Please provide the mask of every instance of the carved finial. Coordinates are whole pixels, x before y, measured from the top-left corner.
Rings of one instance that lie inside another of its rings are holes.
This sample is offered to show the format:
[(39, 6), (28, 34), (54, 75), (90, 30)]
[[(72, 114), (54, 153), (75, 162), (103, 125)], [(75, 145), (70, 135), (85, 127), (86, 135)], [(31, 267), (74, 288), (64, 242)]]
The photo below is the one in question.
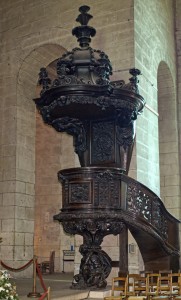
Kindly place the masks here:
[(135, 93), (139, 94), (138, 85), (139, 81), (137, 77), (139, 75), (141, 75), (141, 71), (139, 69), (133, 68), (129, 70), (129, 73), (133, 76), (128, 80), (130, 80), (131, 88)]
[(135, 77), (139, 75), (141, 75), (141, 71), (139, 69), (133, 68), (129, 70), (129, 73)]
[(89, 47), (89, 44), (91, 40), (90, 36), (91, 37), (95, 36), (96, 32), (96, 31), (94, 28), (87, 25), (89, 21), (92, 17), (91, 15), (87, 13), (89, 11), (90, 7), (85, 5), (79, 8), (79, 11), (82, 13), (77, 17), (76, 21), (80, 23), (82, 25), (77, 27), (76, 27), (72, 30), (72, 34), (76, 36), (80, 45), (81, 48), (85, 48)]
[(78, 22), (82, 25), (87, 25), (89, 21), (92, 17), (92, 15), (86, 13), (90, 10), (90, 7), (85, 5), (83, 7), (82, 5), (79, 9), (80, 13), (76, 20)]
[(41, 93), (40, 92), (41, 96), (48, 88), (49, 90), (49, 86), (51, 83), (51, 81), (49, 77), (48, 78), (48, 73), (46, 69), (47, 68), (42, 67), (40, 70), (39, 74), (39, 78), (38, 83), (43, 86)]

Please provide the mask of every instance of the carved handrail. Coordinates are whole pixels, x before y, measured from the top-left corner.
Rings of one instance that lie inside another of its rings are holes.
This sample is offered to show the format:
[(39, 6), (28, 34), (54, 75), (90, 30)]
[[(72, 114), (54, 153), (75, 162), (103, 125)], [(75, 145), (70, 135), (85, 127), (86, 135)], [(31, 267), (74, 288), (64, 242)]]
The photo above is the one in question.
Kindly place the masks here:
[(169, 234), (170, 230), (168, 229), (176, 227), (175, 228), (177, 231), (179, 220), (172, 216), (166, 209), (161, 199), (153, 192), (147, 187), (141, 183), (125, 175), (121, 175), (122, 179), (127, 185), (126, 206), (126, 210), (131, 213), (136, 217), (141, 218), (151, 225), (154, 229), (163, 239), (169, 243), (174, 244), (174, 237)]

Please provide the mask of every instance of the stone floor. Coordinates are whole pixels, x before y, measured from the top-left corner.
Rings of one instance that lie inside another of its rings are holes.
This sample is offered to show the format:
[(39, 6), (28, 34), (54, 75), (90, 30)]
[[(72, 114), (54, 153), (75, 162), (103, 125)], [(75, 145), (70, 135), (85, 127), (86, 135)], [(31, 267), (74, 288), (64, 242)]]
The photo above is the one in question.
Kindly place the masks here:
[[(52, 274), (48, 274), (43, 276), (44, 283), (47, 288), (50, 287), (50, 299), (53, 300), (79, 300), (88, 299), (90, 300), (103, 299), (103, 296), (108, 293), (105, 291), (101, 291), (97, 294), (95, 291), (85, 290), (82, 291), (80, 290), (71, 289), (71, 284), (73, 276), (73, 274), (71, 273), (56, 273)], [(21, 279), (17, 278), (18, 279), (14, 278), (10, 280), (15, 283), (17, 287), (17, 292), (19, 296), (20, 300), (31, 299), (26, 296), (33, 291), (33, 280), (31, 277), (30, 279), (24, 278)], [(41, 293), (41, 294), (44, 292), (42, 288), (38, 278), (37, 277), (36, 284), (36, 292)]]

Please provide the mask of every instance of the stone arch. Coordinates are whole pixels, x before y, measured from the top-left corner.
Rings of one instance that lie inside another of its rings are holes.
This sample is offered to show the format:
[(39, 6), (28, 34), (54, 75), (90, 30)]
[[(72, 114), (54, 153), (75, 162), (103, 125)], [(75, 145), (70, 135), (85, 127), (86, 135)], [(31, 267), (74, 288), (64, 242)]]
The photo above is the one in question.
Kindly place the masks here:
[[(23, 96), (28, 102), (30, 98), (31, 99), (35, 98), (36, 94), (36, 89), (39, 71), (42, 66), (46, 67), (52, 62), (62, 55), (66, 50), (66, 49), (61, 46), (57, 44), (44, 44), (32, 50), (26, 58), (24, 59), (19, 71), (18, 76), (17, 83), (17, 87), (18, 99), (22, 100), (21, 96)], [(34, 103), (33, 106), (34, 108)]]
[[(17, 85), (17, 163), (17, 172), (21, 173), (22, 180), (28, 184), (32, 188), (27, 191), (29, 199), (31, 199), (31, 206), (34, 207), (34, 215), (30, 217), (34, 222), (34, 253), (42, 259), (48, 259), (51, 250), (55, 250), (56, 256), (55, 267), (58, 266), (57, 272), (60, 267), (60, 243), (71, 243), (71, 239), (65, 237), (63, 231), (58, 223), (53, 222), (53, 215), (56, 214), (61, 206), (61, 187), (57, 179), (57, 173), (60, 169), (74, 166), (74, 160), (75, 158), (72, 145), (72, 137), (65, 134), (59, 134), (52, 128), (44, 124), (36, 109), (32, 99), (38, 97), (39, 89), (37, 85), (38, 79), (38, 74), (41, 67), (46, 67), (53, 77), (55, 70), (55, 63), (57, 58), (61, 57), (65, 50), (62, 46), (55, 44), (44, 44), (31, 52), (24, 60), (19, 71)], [(63, 153), (70, 154), (62, 157)]]
[(169, 68), (167, 64), (163, 61), (161, 61), (158, 67), (157, 77), (158, 95), (158, 108), (159, 118), (158, 122), (159, 126), (159, 149), (160, 171), (160, 193), (162, 200), (167, 208), (175, 217), (179, 217), (178, 213), (179, 213), (178, 209), (180, 200), (179, 175), (179, 167), (178, 144), (178, 135), (176, 95), (176, 90), (174, 85), (172, 76)]

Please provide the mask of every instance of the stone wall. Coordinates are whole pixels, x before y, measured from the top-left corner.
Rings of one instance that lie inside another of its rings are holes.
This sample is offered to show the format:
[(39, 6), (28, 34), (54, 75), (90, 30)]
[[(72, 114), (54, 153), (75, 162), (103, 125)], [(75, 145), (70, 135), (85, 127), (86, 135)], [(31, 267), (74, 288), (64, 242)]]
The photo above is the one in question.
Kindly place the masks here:
[(148, 108), (146, 107), (142, 116), (138, 121), (137, 126), (137, 179), (141, 181), (157, 193), (160, 194), (159, 165), (158, 120), (158, 108), (157, 81), (158, 67), (161, 61), (165, 62), (170, 70), (173, 81), (174, 89), (176, 84), (175, 44), (174, 37), (174, 9), (172, 0), (155, 0), (151, 1), (145, 0), (141, 1), (135, 1), (135, 64), (137, 68), (141, 69), (143, 75), (140, 80), (140, 91), (146, 100)]
[(180, 188), (178, 140), (177, 107), (177, 87), (176, 89), (177, 78), (175, 44), (175, 29), (174, 16), (175, 10), (174, 1), (170, 0), (156, 0), (150, 1), (146, 0), (140, 1), (135, 1), (135, 12), (134, 16), (135, 24), (135, 64), (137, 68), (141, 69), (143, 75), (140, 80), (140, 91), (146, 100), (147, 104), (142, 117), (138, 119), (137, 126), (137, 137), (136, 141), (137, 161), (137, 179), (149, 187), (159, 195), (160, 193), (166, 207), (175, 217), (180, 218)]
[[(180, 158), (181, 152), (181, 21), (180, 17), (181, 9), (181, 0), (176, 0), (175, 9), (176, 18), (175, 25), (175, 31), (177, 56), (177, 109), (178, 123), (179, 143), (178, 150), (179, 148), (179, 165), (181, 168), (181, 162)], [(181, 210), (180, 205), (181, 207), (181, 201), (179, 201), (177, 209), (179, 212), (179, 219), (181, 219)], [(180, 181), (180, 177), (181, 173), (179, 171), (179, 183)], [(181, 235), (181, 227), (180, 229), (180, 237)]]

